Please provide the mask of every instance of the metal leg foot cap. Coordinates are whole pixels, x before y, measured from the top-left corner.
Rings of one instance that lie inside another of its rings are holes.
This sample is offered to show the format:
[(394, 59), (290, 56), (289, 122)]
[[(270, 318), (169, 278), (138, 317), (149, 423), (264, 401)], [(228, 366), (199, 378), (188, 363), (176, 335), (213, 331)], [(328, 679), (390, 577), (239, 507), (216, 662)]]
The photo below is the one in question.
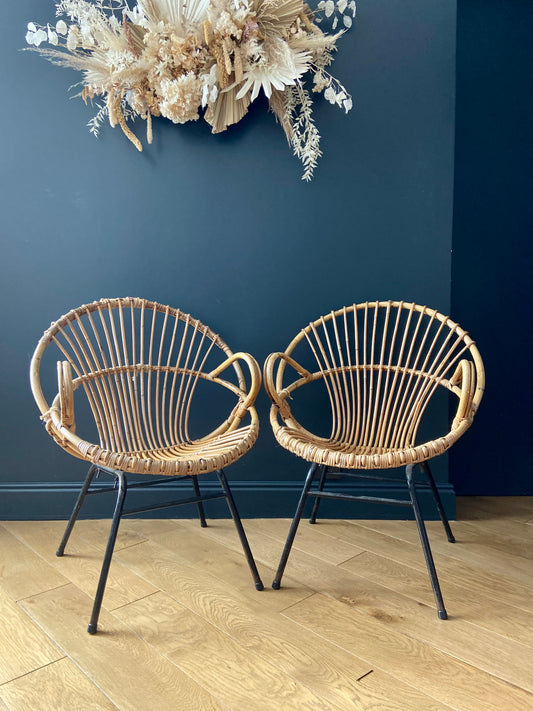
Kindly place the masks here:
[(450, 537), (448, 537), (448, 542), (453, 543), (457, 542), (456, 541), (455, 537), (453, 535)]
[(262, 582), (260, 581), (255, 583), (255, 587), (257, 591), (261, 591), (264, 590), (264, 586)]
[(272, 584), (272, 588), (275, 590), (279, 590), (280, 588), (280, 582), (275, 580)]
[(201, 522), (201, 527), (203, 528), (207, 528), (207, 523), (205, 522)]
[(310, 519), (309, 522), (311, 524), (316, 524), (316, 519)]
[(87, 629), (88, 633), (92, 635), (96, 634), (97, 630), (97, 625), (95, 624), (89, 624)]
[(448, 619), (448, 616), (446, 610), (440, 610), (439, 609), (438, 614), (439, 619), (444, 620)]

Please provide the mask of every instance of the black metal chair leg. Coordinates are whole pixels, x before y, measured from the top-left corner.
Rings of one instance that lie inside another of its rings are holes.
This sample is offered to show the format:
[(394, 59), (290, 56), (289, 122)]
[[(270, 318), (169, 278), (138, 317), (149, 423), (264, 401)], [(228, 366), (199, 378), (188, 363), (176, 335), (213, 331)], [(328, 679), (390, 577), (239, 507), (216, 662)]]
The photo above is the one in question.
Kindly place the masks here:
[(289, 532), (282, 554), (280, 561), (272, 586), (276, 590), (280, 588), (281, 580), (294, 540), (301, 518), (303, 511), (310, 489), (318, 468), (317, 464), (313, 463), (308, 472), (300, 498), (297, 507)]
[(69, 520), (61, 541), (55, 555), (59, 557), (63, 556), (65, 548), (77, 519), (85, 498), (95, 475), (98, 469), (94, 464), (89, 469), (89, 470), (82, 488), (79, 494)]
[(433, 494), (440, 518), (442, 522), (449, 542), (455, 543), (455, 538), (453, 534), (447, 517), (442, 502), (440, 495), (429, 466), (429, 462), (422, 462), (420, 466), (427, 479)]
[(225, 496), (243, 548), (254, 582), (256, 588), (259, 592), (265, 588), (261, 579), (254, 559), (234, 500), (228, 481), (223, 470), (218, 470), (216, 473)]
[[(323, 491), (325, 485), (327, 474), (327, 468), (325, 465), (321, 465), (319, 469), (320, 475), (319, 483), (317, 489), (318, 493), (319, 492)], [(321, 500), (320, 497), (316, 497), (314, 503), (311, 515), (309, 522), (311, 524), (316, 524), (316, 521), (320, 503)]]
[[(204, 507), (202, 502), (198, 502), (197, 504), (201, 526), (202, 527), (207, 527), (207, 523), (205, 517)], [(198, 481), (197, 476), (193, 475), (192, 478), (193, 485), (196, 497), (201, 497), (200, 490)]]
[(97, 630), (97, 625), (102, 603), (110, 566), (115, 544), (122, 512), (127, 491), (127, 484), (126, 475), (122, 472), (115, 471), (118, 482), (118, 493), (109, 536), (101, 571), (88, 630), (89, 634), (95, 634)]
[(426, 529), (420, 509), (413, 477), (413, 465), (406, 466), (406, 475), (411, 501), (426, 562), (437, 606), (438, 617), (443, 620), (447, 619), (447, 613), (445, 608), (433, 558)]

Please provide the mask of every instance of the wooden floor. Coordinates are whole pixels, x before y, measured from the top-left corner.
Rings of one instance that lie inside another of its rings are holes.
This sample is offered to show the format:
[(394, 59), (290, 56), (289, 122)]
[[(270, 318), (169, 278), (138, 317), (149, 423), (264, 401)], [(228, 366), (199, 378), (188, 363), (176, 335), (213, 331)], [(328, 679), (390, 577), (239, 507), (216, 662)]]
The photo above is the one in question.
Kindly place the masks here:
[(265, 584), (264, 592), (255, 592), (232, 522), (214, 519), (205, 530), (194, 520), (123, 520), (97, 635), (88, 636), (86, 629), (109, 521), (79, 521), (65, 557), (57, 559), (54, 554), (64, 522), (4, 522), (0, 524), (0, 709), (14, 711), (181, 711), (325, 711), (329, 710), (414, 711), (530, 711), (533, 707), (533, 497), (499, 499), (467, 498), (458, 500), (458, 521), (452, 526), (458, 543), (448, 544), (439, 521), (427, 524), (450, 620), (439, 622), (414, 523), (390, 521), (324, 521), (315, 526), (302, 522), (280, 592), (269, 588), (288, 528), (288, 520), (246, 520), (245, 526)]

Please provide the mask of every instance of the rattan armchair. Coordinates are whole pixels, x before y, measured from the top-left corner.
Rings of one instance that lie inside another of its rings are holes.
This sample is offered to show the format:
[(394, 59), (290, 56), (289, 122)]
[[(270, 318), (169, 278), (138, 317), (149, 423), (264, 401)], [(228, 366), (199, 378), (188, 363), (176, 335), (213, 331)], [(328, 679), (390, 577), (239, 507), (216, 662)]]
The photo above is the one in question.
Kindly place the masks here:
[[(311, 463), (273, 584), (278, 590), (307, 498), (315, 499), (310, 521), (315, 524), (321, 499), (361, 500), (412, 507), (417, 524), (440, 619), (447, 617), (423, 518), (421, 513), (414, 474), (417, 466), (432, 492), (449, 541), (455, 542), (428, 460), (445, 452), (470, 427), (483, 395), (484, 371), (481, 357), (473, 341), (460, 326), (434, 310), (411, 303), (386, 301), (361, 303), (332, 312), (311, 323), (294, 338), (284, 352), (273, 353), (267, 358), (264, 368), (264, 384), (272, 403), (270, 420), (275, 437), (284, 448)], [(329, 473), (341, 471), (348, 477), (398, 482), (396, 477), (373, 475), (355, 470), (385, 470), (406, 466), (408, 499), (355, 495), (326, 489)], [(322, 384), (331, 413), (331, 433), (319, 437), (304, 427), (295, 414), (297, 399), (314, 383)], [(421, 435), (431, 404), (443, 389), (456, 397), (455, 413), (449, 430), (428, 439)], [(285, 375), (290, 372), (296, 378), (284, 385)], [(319, 484), (311, 488), (316, 477)]]
[[(32, 391), (49, 434), (66, 452), (91, 464), (57, 553), (62, 555), (85, 498), (89, 494), (116, 490), (116, 503), (88, 630), (95, 634), (121, 516), (184, 504), (196, 504), (202, 526), (206, 525), (203, 503), (208, 499), (225, 498), (235, 523), (256, 588), (263, 588), (223, 467), (235, 462), (253, 446), (258, 434), (258, 417), (253, 404), (261, 384), (261, 372), (255, 360), (246, 353), (233, 353), (221, 338), (199, 321), (174, 308), (138, 298), (101, 299), (72, 310), (52, 324), (39, 341), (31, 362), (30, 374)], [(191, 480), (195, 496), (124, 510), (127, 489), (168, 482), (173, 477)], [(49, 405), (43, 393), (41, 360), (51, 352), (53, 363), (57, 357), (57, 393)], [(229, 395), (230, 404), (222, 403), (224, 416), (210, 432), (205, 432), (205, 422), (220, 390)], [(198, 476), (216, 471), (222, 491), (201, 495)], [(102, 472), (115, 478), (114, 486), (101, 488), (93, 486), (93, 478)], [(200, 435), (193, 434), (192, 415), (197, 399), (203, 409), (196, 420), (204, 430)], [(151, 475), (150, 479), (138, 481), (128, 484), (128, 474)], [(240, 362), (245, 363), (251, 383), (247, 386)], [(84, 424), (78, 419), (78, 411), (85, 416)], [(200, 398), (197, 393), (202, 388), (207, 392)]]

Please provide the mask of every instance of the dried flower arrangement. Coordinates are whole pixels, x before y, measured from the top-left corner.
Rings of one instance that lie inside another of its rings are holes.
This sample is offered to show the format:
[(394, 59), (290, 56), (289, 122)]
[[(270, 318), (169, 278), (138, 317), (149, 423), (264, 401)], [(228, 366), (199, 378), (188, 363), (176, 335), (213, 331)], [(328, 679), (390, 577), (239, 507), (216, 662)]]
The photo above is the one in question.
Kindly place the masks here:
[[(103, 120), (108, 115), (111, 126), (118, 125), (140, 152), (143, 146), (127, 124), (127, 120), (139, 117), (147, 121), (147, 142), (152, 143), (152, 117), (163, 116), (176, 123), (198, 120), (201, 112), (215, 134), (241, 120), (262, 89), (295, 154), (303, 163), (303, 180), (310, 180), (320, 154), (320, 136), (313, 120), (311, 95), (302, 78), (308, 72), (312, 74), (312, 92), (322, 92), (327, 100), (348, 112), (352, 106), (351, 96), (326, 69), (331, 63), (337, 40), (352, 23), (355, 12), (355, 0), (321, 0), (314, 14), (302, 0), (139, 0), (131, 8), (125, 0), (55, 0), (57, 21), (55, 25), (28, 24), (26, 42), (54, 63), (79, 70), (83, 73), (81, 97), (85, 100), (102, 97), (98, 113), (87, 125), (96, 136)], [(329, 21), (329, 32), (323, 31), (319, 25)], [(52, 47), (40, 48), (47, 41)]]

